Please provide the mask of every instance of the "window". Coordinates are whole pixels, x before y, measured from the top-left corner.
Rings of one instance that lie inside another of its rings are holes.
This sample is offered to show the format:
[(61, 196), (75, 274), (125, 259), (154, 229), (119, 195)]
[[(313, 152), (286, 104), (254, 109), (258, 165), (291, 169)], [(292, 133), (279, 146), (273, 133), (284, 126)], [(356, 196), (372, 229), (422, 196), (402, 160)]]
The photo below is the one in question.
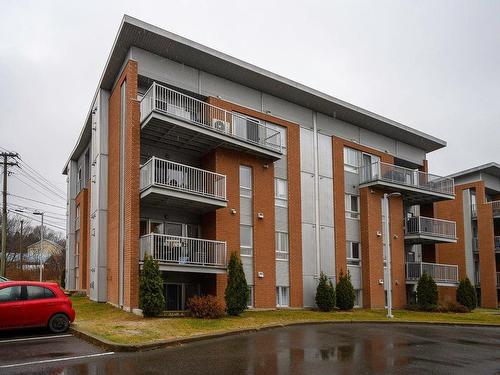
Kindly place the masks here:
[(288, 197), (287, 180), (276, 178), (275, 179), (275, 205), (278, 206), (283, 207), (287, 207), (288, 205)]
[[(287, 153), (287, 137), (286, 128), (282, 126), (277, 125), (270, 123), (266, 123), (266, 127), (271, 130), (267, 132), (268, 140), (270, 143), (275, 144), (280, 144), (281, 146), (282, 153), (285, 154)], [(274, 131), (278, 131), (280, 135), (280, 141), (278, 142)]]
[(279, 260), (288, 260), (289, 258), (289, 240), (288, 233), (282, 232), (276, 232), (275, 238), (276, 244), (276, 259)]
[(7, 287), (2, 289), (0, 289), (0, 303), (4, 303), (17, 301), (22, 299), (21, 292), (21, 286), (15, 286), (11, 287)]
[(50, 289), (38, 286), (27, 286), (27, 298), (28, 300), (32, 300), (49, 298), (53, 298), (56, 296), (55, 295)]
[(355, 289), (354, 292), (355, 296), (354, 303), (354, 307), (362, 307), (362, 294), (360, 289)]
[(252, 169), (249, 167), (244, 166), (240, 166), (240, 196), (245, 197), (252, 198)]
[(360, 244), (361, 243), (357, 242), (348, 241), (346, 245), (346, 253), (347, 263), (351, 265), (359, 265), (360, 263)]
[(359, 196), (355, 195), (347, 194), (345, 194), (345, 202), (346, 218), (351, 218), (358, 219), (359, 217)]
[(254, 286), (252, 285), (248, 285), (249, 291), (249, 293), (247, 303), (247, 307), (251, 308), (252, 306), (253, 308), (254, 294)]
[(252, 256), (253, 254), (253, 239), (252, 226), (244, 225), (240, 225), (240, 254), (246, 256)]
[(358, 168), (360, 165), (360, 152), (354, 149), (346, 147), (344, 147), (344, 170), (350, 172), (354, 173), (358, 173)]
[(279, 307), (288, 307), (289, 305), (289, 287), (281, 286), (277, 286), (276, 289), (276, 306)]

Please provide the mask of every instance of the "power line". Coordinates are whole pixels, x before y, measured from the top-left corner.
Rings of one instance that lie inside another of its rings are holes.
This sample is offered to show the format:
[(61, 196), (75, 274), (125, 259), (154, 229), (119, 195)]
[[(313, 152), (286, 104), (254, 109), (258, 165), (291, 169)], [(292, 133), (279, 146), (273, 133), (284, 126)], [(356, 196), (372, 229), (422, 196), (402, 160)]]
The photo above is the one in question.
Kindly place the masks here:
[(37, 178), (33, 176), (26, 171), (22, 169), (20, 169), (21, 174), (28, 179), (43, 188), (47, 191), (53, 194), (59, 198), (65, 199), (64, 195), (61, 194), (49, 186), (48, 186), (41, 181), (37, 180)]
[(8, 203), (8, 206), (14, 206), (25, 209), (34, 210), (40, 210), (50, 214), (57, 215), (62, 217), (66, 217), (67, 216), (66, 213), (60, 213), (48, 211), (35, 207), (28, 206), (16, 204), (17, 203)]
[(38, 203), (53, 207), (57, 208), (66, 209), (66, 207), (53, 204), (44, 202), (30, 198), (25, 197), (17, 195), (11, 193), (7, 193), (7, 195), (21, 199)]
[(55, 201), (54, 198), (49, 196), (32, 185), (28, 182), (20, 178), (20, 176), (18, 176), (14, 175), (13, 177), (17, 179), (19, 181), (32, 189), (40, 194), (41, 194), (47, 198), (52, 200)]
[[(11, 212), (12, 213), (29, 219), (37, 222), (41, 223), (41, 220), (39, 219), (34, 218), (24, 214), (8, 209), (7, 211)], [(44, 219), (44, 225), (50, 226), (66, 232), (66, 228), (61, 227), (54, 224), (46, 224)]]

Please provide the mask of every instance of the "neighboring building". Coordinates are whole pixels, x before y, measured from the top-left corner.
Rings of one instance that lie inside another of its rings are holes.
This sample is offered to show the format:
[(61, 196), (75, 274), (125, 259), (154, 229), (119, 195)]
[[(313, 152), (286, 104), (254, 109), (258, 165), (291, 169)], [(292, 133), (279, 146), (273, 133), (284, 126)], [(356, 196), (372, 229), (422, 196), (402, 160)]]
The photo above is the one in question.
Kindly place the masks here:
[[(40, 241), (34, 243), (26, 247), (26, 252), (22, 255), (23, 259), (22, 258), (23, 269), (39, 268), (40, 263), (45, 264), (49, 259), (54, 257), (61, 256), (65, 251), (64, 247), (59, 244), (55, 242), (50, 240), (44, 239), (41, 248), (40, 245)], [(19, 263), (21, 260), (19, 257)]]
[[(77, 143), (62, 173), (68, 174), (68, 202), (66, 287), (87, 290), (91, 300), (113, 303), (130, 311), (138, 307), (139, 268), (146, 252), (158, 260), (165, 280), (166, 309), (183, 309), (189, 296), (207, 292), (223, 298), (226, 281), (226, 264), (231, 251), (240, 254), (251, 293), (249, 305), (259, 308), (313, 306), (317, 281), (321, 270), (333, 280), (349, 270), (355, 288), (358, 306), (384, 307), (387, 287), (386, 255), (389, 244), (392, 249), (392, 285), (395, 308), (404, 306), (413, 293), (416, 281), (423, 272), (431, 272), (443, 289), (457, 286), (458, 268), (437, 264), (436, 243), (456, 241), (455, 223), (433, 218), (433, 202), (455, 199), (453, 180), (429, 174), (425, 154), (446, 146), (443, 141), (125, 15)], [(389, 213), (384, 206), (384, 193), (401, 193), (390, 197)]]
[(500, 165), (493, 162), (450, 175), (456, 182), (455, 189), (456, 201), (440, 202), (435, 205), (435, 214), (457, 222), (458, 242), (453, 244), (443, 244), (438, 246), (436, 261), (458, 265), (460, 278), (468, 277), (477, 289), (481, 306), (493, 308), (497, 307), (500, 298)]

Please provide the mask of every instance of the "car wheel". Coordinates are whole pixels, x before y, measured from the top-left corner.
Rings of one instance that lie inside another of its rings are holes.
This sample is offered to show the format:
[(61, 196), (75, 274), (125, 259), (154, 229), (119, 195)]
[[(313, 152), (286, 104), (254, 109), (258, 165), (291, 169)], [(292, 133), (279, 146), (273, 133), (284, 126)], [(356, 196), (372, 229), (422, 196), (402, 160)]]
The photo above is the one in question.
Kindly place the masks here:
[(69, 329), (70, 323), (68, 317), (64, 314), (59, 313), (52, 316), (50, 320), (49, 321), (48, 327), (52, 333), (61, 333), (65, 332)]

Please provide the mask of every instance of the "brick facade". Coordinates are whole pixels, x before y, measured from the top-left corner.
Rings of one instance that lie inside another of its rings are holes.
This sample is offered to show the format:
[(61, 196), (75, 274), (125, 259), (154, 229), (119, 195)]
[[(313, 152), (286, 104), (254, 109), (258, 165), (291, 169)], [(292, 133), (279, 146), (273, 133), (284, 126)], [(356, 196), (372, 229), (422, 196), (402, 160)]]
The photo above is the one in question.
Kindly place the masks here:
[[(75, 205), (79, 206), (80, 214), (80, 220), (79, 235), (79, 285), (76, 285), (76, 289), (88, 291), (90, 276), (90, 227), (89, 223), (90, 219), (89, 215), (90, 193), (88, 188), (83, 188), (75, 198)], [(90, 186), (89, 182), (86, 186)]]

